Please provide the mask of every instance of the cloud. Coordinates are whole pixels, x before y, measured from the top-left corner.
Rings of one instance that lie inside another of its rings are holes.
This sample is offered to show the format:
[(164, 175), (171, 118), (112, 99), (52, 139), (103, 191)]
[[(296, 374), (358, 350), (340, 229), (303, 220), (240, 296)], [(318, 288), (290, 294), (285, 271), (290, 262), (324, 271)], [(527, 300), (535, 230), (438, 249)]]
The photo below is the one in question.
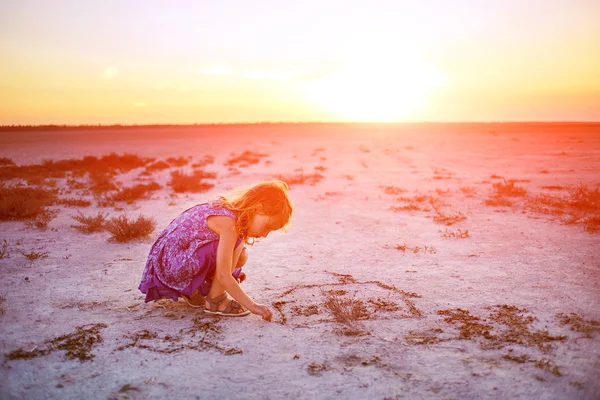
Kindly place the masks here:
[(103, 72), (101, 76), (103, 79), (108, 80), (109, 80), (115, 77), (119, 74), (119, 72), (117, 68), (113, 66), (108, 66)]
[(143, 102), (137, 102), (133, 103), (133, 106), (137, 108), (143, 108), (147, 106), (147, 103)]

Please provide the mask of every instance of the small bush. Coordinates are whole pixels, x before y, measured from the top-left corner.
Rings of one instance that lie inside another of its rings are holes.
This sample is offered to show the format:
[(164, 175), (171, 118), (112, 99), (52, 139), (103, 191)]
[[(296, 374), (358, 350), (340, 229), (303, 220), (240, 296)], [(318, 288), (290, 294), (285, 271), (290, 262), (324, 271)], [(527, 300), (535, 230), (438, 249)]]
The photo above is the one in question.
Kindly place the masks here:
[(380, 186), (381, 190), (382, 188), (385, 194), (396, 195), (407, 192), (407, 190), (405, 189), (394, 186)]
[(523, 187), (516, 186), (514, 181), (504, 181), (504, 183), (500, 182), (493, 184), (493, 186), (496, 191), (496, 196), (499, 197), (505, 196), (508, 197), (518, 197), (525, 196), (527, 192)]
[(9, 257), (8, 244), (7, 240), (3, 240), (3, 243), (1, 247), (0, 248), (0, 259), (10, 258)]
[(558, 185), (546, 185), (541, 187), (548, 190), (562, 190), (566, 189), (562, 186)]
[(45, 212), (45, 207), (53, 204), (56, 199), (56, 191), (41, 188), (21, 187), (10, 187), (0, 186), (0, 221), (15, 220), (23, 220), (32, 219)]
[(570, 207), (579, 212), (585, 213), (594, 212), (600, 212), (600, 191), (598, 188), (591, 190), (585, 185), (581, 184), (577, 186), (571, 186), (567, 188), (569, 196)]
[(192, 166), (194, 168), (202, 168), (210, 164), (214, 163), (214, 157), (210, 155), (206, 155), (196, 163), (193, 163)]
[(151, 172), (162, 170), (170, 168), (170, 165), (164, 161), (158, 161), (154, 163), (147, 166), (146, 167), (146, 171)]
[(12, 160), (12, 159), (4, 157), (0, 157), (0, 166), (14, 166), (15, 164)]
[(596, 233), (600, 232), (600, 191), (598, 188), (594, 189), (589, 189), (586, 185), (580, 184), (580, 185), (567, 187), (567, 196), (554, 196), (545, 194), (541, 194), (531, 199), (528, 199), (527, 206), (532, 211), (543, 214), (561, 217), (565, 223), (579, 223), (584, 225), (584, 230), (591, 233)]
[(345, 334), (350, 335), (357, 335), (364, 334), (364, 327), (356, 321), (369, 319), (369, 313), (363, 301), (352, 298), (347, 298), (345, 299), (335, 293), (330, 292), (326, 293), (321, 293), (326, 299), (324, 305), (336, 322), (344, 325), (347, 329)]
[(144, 217), (140, 215), (137, 219), (133, 219), (129, 220), (126, 215), (120, 215), (120, 216), (112, 218), (105, 223), (106, 230), (111, 233), (111, 240), (119, 242), (127, 242), (137, 239), (147, 238), (154, 230), (156, 224), (153, 219)]
[(114, 191), (118, 190), (118, 187), (113, 181), (115, 175), (111, 172), (101, 171), (90, 172), (90, 190), (97, 196), (104, 194), (110, 191)]
[(280, 175), (275, 178), (277, 179), (286, 182), (289, 186), (301, 184), (307, 184), (313, 186), (317, 183), (321, 181), (324, 177), (321, 173), (316, 173), (308, 174), (300, 173), (294, 176), (282, 176)]
[(514, 203), (508, 199), (501, 197), (491, 197), (484, 201), (486, 205), (494, 207), (510, 207), (514, 205)]
[(476, 189), (472, 187), (466, 186), (465, 187), (461, 187), (460, 190), (466, 197), (474, 197), (477, 193)]
[(148, 184), (138, 184), (134, 186), (120, 189), (117, 193), (113, 194), (109, 199), (110, 200), (118, 202), (125, 202), (131, 204), (138, 200), (148, 198), (152, 192), (156, 191), (161, 189), (161, 187), (157, 182), (152, 182)]
[(78, 211), (78, 215), (70, 217), (81, 224), (79, 225), (71, 225), (71, 227), (76, 229), (84, 233), (91, 233), (104, 231), (105, 229), (106, 216), (102, 212), (98, 212), (96, 216), (86, 216), (82, 213)]
[(33, 262), (34, 261), (40, 259), (48, 258), (49, 254), (49, 252), (37, 252), (33, 251), (29, 252), (25, 252), (21, 250), (17, 250), (29, 260)]
[(173, 189), (173, 191), (177, 193), (190, 192), (195, 192), (195, 193), (208, 191), (214, 187), (214, 184), (207, 183), (201, 181), (206, 177), (214, 177), (214, 175), (201, 170), (197, 170), (191, 175), (186, 174), (181, 171), (175, 171), (171, 172), (171, 180), (169, 184)]
[(0, 180), (18, 179), (22, 179), (34, 184), (38, 184), (45, 179), (52, 178), (65, 178), (68, 171), (74, 176), (82, 176), (87, 172), (101, 173), (105, 174), (107, 173), (126, 172), (132, 169), (143, 166), (151, 160), (140, 158), (136, 155), (129, 154), (119, 155), (112, 153), (99, 158), (92, 156), (87, 156), (80, 159), (69, 159), (56, 161), (46, 160), (41, 164), (35, 164), (22, 166), (18, 166), (9, 164), (0, 169)]
[(181, 167), (186, 165), (190, 162), (189, 161), (187, 158), (183, 157), (173, 158), (175, 157), (170, 157), (166, 159), (166, 162), (175, 167)]
[(60, 199), (56, 201), (57, 206), (58, 205), (62, 205), (68, 207), (88, 207), (91, 205), (91, 201), (87, 200), (72, 198), (63, 198), (65, 199)]
[(59, 211), (57, 210), (52, 210), (44, 208), (32, 219), (25, 221), (26, 226), (31, 228), (46, 229), (49, 223), (58, 215)]
[(600, 231), (600, 215), (595, 216), (591, 217), (585, 219), (584, 224), (584, 230), (590, 233), (599, 233)]
[(440, 208), (434, 205), (435, 213), (433, 216), (433, 220), (438, 223), (442, 223), (447, 226), (453, 225), (464, 220), (466, 220), (466, 216), (460, 212), (452, 213), (447, 213)]
[(463, 232), (460, 228), (456, 231), (450, 231), (446, 228), (444, 232), (440, 231), (441, 237), (445, 239), (455, 238), (458, 239), (462, 239), (470, 237), (468, 229), (464, 231)]
[(233, 166), (237, 164), (241, 167), (243, 165), (247, 166), (253, 164), (258, 164), (261, 158), (269, 155), (250, 151), (247, 150), (238, 156), (235, 156), (229, 159), (225, 164), (225, 166)]

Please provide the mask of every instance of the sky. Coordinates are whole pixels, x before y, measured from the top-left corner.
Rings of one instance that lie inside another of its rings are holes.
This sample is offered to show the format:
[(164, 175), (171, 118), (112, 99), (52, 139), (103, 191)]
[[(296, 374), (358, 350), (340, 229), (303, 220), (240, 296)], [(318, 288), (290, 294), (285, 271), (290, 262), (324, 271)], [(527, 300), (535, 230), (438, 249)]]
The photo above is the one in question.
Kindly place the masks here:
[(315, 122), (600, 121), (600, 22), (600, 0), (389, 0), (300, 0), (195, 0), (97, 0), (0, 0), (0, 125), (21, 124), (115, 124), (291, 122)]

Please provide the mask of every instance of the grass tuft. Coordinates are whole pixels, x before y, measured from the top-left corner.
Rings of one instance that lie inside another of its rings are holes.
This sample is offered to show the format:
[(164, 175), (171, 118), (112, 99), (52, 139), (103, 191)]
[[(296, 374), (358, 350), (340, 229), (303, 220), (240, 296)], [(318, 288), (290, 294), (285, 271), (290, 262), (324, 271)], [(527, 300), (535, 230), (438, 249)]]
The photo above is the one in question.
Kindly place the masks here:
[(140, 215), (137, 219), (128, 219), (126, 215), (120, 215), (120, 216), (112, 218), (105, 223), (106, 229), (112, 235), (110, 239), (121, 243), (148, 237), (154, 230), (156, 224), (153, 219), (144, 217)]
[(21, 250), (18, 250), (19, 254), (20, 253), (29, 260), (33, 262), (33, 261), (46, 258), (49, 256), (49, 252), (37, 252), (33, 251), (29, 252), (25, 252)]
[(100, 232), (105, 230), (106, 216), (102, 212), (98, 212), (96, 216), (86, 216), (82, 213), (78, 211), (78, 215), (70, 217), (81, 224), (79, 225), (71, 225), (71, 227), (76, 229), (84, 233), (88, 233)]
[(181, 171), (175, 171), (171, 172), (171, 179), (169, 183), (175, 193), (192, 192), (196, 193), (201, 192), (205, 192), (213, 188), (214, 184), (203, 182), (203, 179), (208, 178), (215, 178), (216, 174), (212, 173), (208, 173), (202, 170), (195, 170), (192, 174), (188, 175)]
[(576, 223), (584, 225), (584, 230), (590, 233), (596, 233), (600, 232), (600, 188), (590, 189), (587, 185), (579, 184), (579, 185), (566, 187), (567, 194), (562, 196), (558, 195), (539, 194), (533, 198), (529, 198), (526, 206), (533, 212), (549, 215), (562, 218), (565, 223)]
[(333, 291), (326, 292), (322, 291), (322, 295), (326, 298), (324, 305), (336, 322), (344, 326), (343, 334), (351, 336), (362, 335), (366, 333), (364, 327), (357, 321), (368, 319), (369, 315), (368, 311), (363, 301), (352, 298), (343, 298), (335, 292)]
[(46, 229), (49, 223), (58, 215), (59, 211), (57, 210), (52, 210), (47, 208), (43, 208), (33, 219), (28, 220), (24, 223), (31, 228)]
[(163, 187), (156, 182), (152, 182), (148, 184), (138, 184), (134, 186), (122, 188), (117, 192), (110, 196), (108, 200), (115, 202), (126, 202), (127, 204), (131, 204), (138, 200), (143, 199), (149, 198), (150, 194), (155, 191), (159, 190)]
[(515, 181), (505, 181), (503, 182), (494, 183), (493, 187), (496, 191), (495, 197), (521, 197), (526, 195), (527, 191), (522, 187), (515, 185)]
[(10, 258), (8, 257), (10, 257), (8, 249), (8, 244), (7, 240), (3, 240), (2, 246), (0, 248), (0, 259)]
[(0, 157), (0, 166), (14, 166), (15, 164), (12, 159), (5, 157)]
[(64, 198), (62, 199), (58, 199), (56, 202), (57, 205), (60, 205), (68, 207), (88, 207), (91, 205), (91, 201), (82, 199), (70, 198)]
[(46, 211), (45, 207), (53, 204), (56, 200), (56, 191), (33, 187), (28, 187), (0, 186), (0, 221), (15, 220), (22, 220), (33, 219)]

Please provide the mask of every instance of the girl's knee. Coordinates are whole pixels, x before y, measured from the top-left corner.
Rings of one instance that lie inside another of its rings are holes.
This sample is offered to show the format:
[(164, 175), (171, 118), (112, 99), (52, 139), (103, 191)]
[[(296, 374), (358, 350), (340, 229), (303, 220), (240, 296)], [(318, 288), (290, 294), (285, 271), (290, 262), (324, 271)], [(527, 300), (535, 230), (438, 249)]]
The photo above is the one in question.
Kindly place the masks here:
[(242, 267), (246, 263), (248, 258), (248, 254), (246, 248), (243, 248), (240, 254), (236, 268)]

